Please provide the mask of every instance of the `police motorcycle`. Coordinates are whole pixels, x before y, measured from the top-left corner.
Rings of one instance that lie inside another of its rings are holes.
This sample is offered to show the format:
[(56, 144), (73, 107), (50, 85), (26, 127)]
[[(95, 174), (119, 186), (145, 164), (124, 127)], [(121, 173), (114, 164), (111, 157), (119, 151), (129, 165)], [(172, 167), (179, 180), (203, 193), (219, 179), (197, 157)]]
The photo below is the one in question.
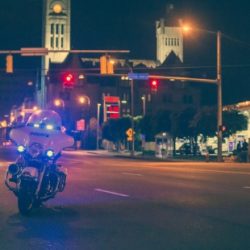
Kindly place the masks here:
[(40, 206), (42, 202), (44, 202), (51, 198), (54, 198), (57, 192), (61, 192), (65, 189), (67, 174), (67, 169), (56, 163), (61, 154), (62, 149), (68, 147), (72, 146), (74, 142), (73, 138), (65, 134), (62, 130), (62, 125), (60, 116), (55, 111), (49, 110), (38, 110), (30, 116), (25, 126), (19, 128), (15, 128), (10, 131), (10, 137), (16, 144), (19, 155), (14, 163), (9, 165), (5, 178), (5, 185), (16, 195), (18, 203), (18, 209), (21, 214), (26, 215), (31, 212), (32, 208)]

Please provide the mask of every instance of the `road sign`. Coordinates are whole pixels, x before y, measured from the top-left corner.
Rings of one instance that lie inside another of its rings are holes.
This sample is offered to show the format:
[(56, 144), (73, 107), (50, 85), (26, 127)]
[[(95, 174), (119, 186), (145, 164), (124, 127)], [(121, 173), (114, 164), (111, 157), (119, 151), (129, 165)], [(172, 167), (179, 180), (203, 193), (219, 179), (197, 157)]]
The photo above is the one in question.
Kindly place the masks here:
[(132, 141), (133, 137), (132, 139), (133, 135), (133, 130), (134, 129), (130, 128), (126, 131), (127, 139), (128, 141)]
[(44, 56), (48, 54), (48, 49), (46, 48), (21, 48), (21, 55), (24, 56)]
[(120, 98), (117, 96), (105, 96), (104, 99), (104, 121), (106, 121), (111, 118), (116, 119), (120, 117)]
[(149, 76), (149, 74), (147, 73), (128, 73), (128, 77), (131, 81), (132, 79), (135, 80), (148, 80)]

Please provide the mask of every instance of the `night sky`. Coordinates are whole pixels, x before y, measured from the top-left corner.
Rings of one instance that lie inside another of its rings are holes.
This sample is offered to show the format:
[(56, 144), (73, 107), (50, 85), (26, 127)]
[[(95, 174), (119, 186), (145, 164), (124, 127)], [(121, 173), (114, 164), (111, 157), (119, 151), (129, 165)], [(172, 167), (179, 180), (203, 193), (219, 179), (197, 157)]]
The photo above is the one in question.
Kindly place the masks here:
[[(73, 49), (127, 49), (131, 50), (130, 58), (155, 59), (156, 55), (155, 21), (165, 16), (167, 4), (174, 3), (176, 16), (184, 20), (196, 24), (199, 28), (216, 31), (220, 30), (230, 38), (223, 38), (222, 42), (224, 98), (226, 103), (250, 99), (250, 6), (250, 2), (246, 0), (230, 1), (216, 0), (196, 1), (188, 0), (184, 1), (148, 0), (133, 0), (121, 1), (107, 0), (103, 1), (85, 0), (72, 0), (71, 32), (72, 36), (71, 45)], [(41, 47), (42, 0), (13, 0), (11, 1), (2, 1), (0, 11), (0, 49), (18, 49), (22, 47)], [(215, 37), (203, 34), (197, 34), (190, 37), (185, 37), (185, 47), (184, 58), (185, 64), (191, 67), (206, 66), (215, 66)], [(31, 67), (35, 67), (36, 62), (26, 58), (16, 58), (14, 67), (21, 68), (33, 61)], [(1, 58), (0, 67), (3, 68), (5, 63), (3, 55)], [(232, 39), (237, 39), (245, 43), (241, 43)]]

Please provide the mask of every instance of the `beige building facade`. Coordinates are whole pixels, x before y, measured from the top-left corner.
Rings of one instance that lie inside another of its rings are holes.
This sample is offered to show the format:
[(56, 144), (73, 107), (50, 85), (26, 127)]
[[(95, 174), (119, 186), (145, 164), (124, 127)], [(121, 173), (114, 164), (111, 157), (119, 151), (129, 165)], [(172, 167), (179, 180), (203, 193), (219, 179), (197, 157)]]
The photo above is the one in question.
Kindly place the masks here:
[(156, 38), (157, 56), (156, 54), (157, 60), (162, 64), (172, 51), (174, 52), (176, 56), (178, 56), (182, 63), (183, 61), (183, 36), (182, 29), (179, 27), (168, 26), (166, 23), (165, 19), (161, 19), (158, 21), (156, 21)]

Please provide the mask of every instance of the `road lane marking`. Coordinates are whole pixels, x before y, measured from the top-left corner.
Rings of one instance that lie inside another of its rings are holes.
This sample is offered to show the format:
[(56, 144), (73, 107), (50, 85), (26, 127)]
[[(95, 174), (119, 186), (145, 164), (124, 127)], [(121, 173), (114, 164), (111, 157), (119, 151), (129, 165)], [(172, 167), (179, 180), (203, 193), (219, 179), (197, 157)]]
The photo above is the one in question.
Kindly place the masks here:
[(250, 186), (245, 186), (242, 188), (246, 189), (250, 189)]
[(145, 168), (150, 168), (155, 170), (156, 169), (164, 171), (169, 171), (188, 172), (193, 173), (191, 172), (200, 173), (211, 173), (228, 174), (233, 174), (246, 175), (250, 175), (250, 172), (243, 171), (235, 169), (236, 170), (222, 170), (206, 169), (202, 169), (187, 167), (189, 168), (178, 167), (171, 165), (173, 166), (160, 166), (158, 165), (152, 166), (144, 164)]
[(95, 191), (100, 192), (101, 192), (113, 195), (124, 197), (129, 197), (129, 195), (121, 193), (115, 192), (108, 190), (97, 188), (96, 187)]
[(125, 175), (140, 176), (144, 176), (142, 174), (134, 173), (123, 172), (122, 174)]

